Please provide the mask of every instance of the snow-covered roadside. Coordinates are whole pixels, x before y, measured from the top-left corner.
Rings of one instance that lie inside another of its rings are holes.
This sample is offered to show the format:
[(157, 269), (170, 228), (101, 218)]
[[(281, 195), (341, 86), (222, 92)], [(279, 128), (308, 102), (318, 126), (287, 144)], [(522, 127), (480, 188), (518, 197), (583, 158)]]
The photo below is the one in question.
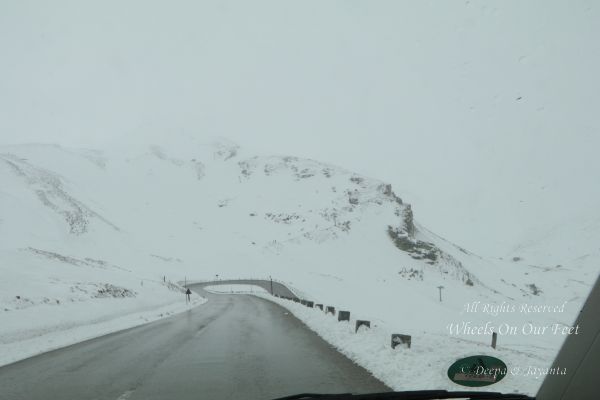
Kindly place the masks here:
[[(183, 294), (180, 300), (159, 307), (147, 306), (140, 308), (135, 308), (123, 303), (129, 299), (102, 299), (101, 302), (111, 301), (115, 307), (106, 307), (99, 311), (99, 304), (72, 304), (61, 306), (63, 314), (68, 316), (68, 320), (57, 324), (53, 322), (53, 314), (49, 309), (56, 306), (47, 305), (48, 310), (33, 309), (30, 316), (22, 315), (29, 310), (22, 310), (17, 317), (22, 320), (29, 317), (34, 318), (32, 325), (35, 329), (0, 334), (0, 366), (5, 365), (53, 350), (112, 333), (148, 323), (180, 313), (205, 303), (207, 299), (193, 293), (190, 302), (186, 304)], [(4, 314), (3, 319), (8, 316)]]
[[(491, 386), (477, 389), (509, 393), (514, 392), (535, 395), (544, 377), (543, 371), (552, 361), (556, 352), (550, 348), (532, 348), (526, 349), (515, 346), (500, 347), (495, 350), (489, 346), (473, 341), (411, 329), (407, 331), (394, 331), (390, 325), (383, 321), (371, 321), (371, 329), (362, 328), (355, 334), (355, 319), (348, 322), (338, 322), (337, 318), (327, 314), (316, 308), (310, 308), (289, 300), (273, 297), (268, 294), (255, 294), (255, 295), (277, 303), (289, 310), (312, 330), (346, 356), (369, 371), (376, 377), (395, 390), (421, 390), (426, 389), (465, 390), (465, 388), (451, 382), (446, 375), (448, 367), (455, 361), (468, 355), (488, 355), (500, 358), (508, 365), (509, 372), (503, 380)], [(391, 348), (391, 333), (412, 334), (412, 345), (410, 349), (399, 346), (395, 349)]]

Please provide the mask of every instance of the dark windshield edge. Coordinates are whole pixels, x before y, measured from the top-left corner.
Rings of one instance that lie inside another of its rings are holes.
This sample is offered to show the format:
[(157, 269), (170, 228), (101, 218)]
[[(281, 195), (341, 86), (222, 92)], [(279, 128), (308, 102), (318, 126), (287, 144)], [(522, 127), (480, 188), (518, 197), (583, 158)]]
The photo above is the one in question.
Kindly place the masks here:
[(336, 394), (318, 394), (308, 393), (300, 394), (274, 399), (275, 400), (300, 400), (319, 399), (342, 400), (346, 399), (357, 400), (375, 400), (379, 399), (392, 400), (423, 400), (446, 399), (462, 399), (479, 400), (492, 399), (515, 400), (535, 400), (535, 398), (527, 395), (514, 393), (510, 394), (505, 394), (497, 392), (456, 391), (434, 390), (423, 390), (421, 391), (411, 391), (391, 392), (364, 394), (352, 394), (348, 393)]

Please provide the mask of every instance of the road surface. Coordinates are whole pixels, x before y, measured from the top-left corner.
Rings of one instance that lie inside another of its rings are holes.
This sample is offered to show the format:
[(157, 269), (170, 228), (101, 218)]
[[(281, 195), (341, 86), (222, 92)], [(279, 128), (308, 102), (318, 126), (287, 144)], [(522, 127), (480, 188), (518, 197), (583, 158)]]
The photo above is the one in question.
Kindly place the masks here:
[(304, 392), (352, 392), (356, 393), (389, 391), (387, 387), (332, 348), (287, 311), (279, 305), (250, 295), (209, 294), (196, 287), (196, 291), (209, 298), (209, 302), (178, 315), (138, 327), (115, 333), (37, 356), (0, 368), (0, 399), (5, 400), (151, 400), (155, 399), (188, 400), (194, 399), (219, 400), (224, 399), (263, 400)]

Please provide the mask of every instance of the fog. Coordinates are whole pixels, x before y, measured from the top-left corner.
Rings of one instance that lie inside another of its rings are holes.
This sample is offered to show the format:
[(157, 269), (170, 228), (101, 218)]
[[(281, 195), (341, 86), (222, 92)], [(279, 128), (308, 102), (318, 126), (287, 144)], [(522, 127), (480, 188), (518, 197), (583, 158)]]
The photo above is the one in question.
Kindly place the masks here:
[(75, 147), (107, 147), (117, 143), (147, 144), (168, 141), (174, 136), (227, 137), (254, 153), (291, 154), (333, 163), (392, 183), (395, 191), (412, 204), (419, 221), (441, 235), (475, 251), (500, 256), (522, 241), (573, 220), (597, 219), (600, 202), (599, 122), (600, 96), (599, 6), (591, 1), (466, 1), (204, 1), (0, 2), (0, 144), (43, 142)]

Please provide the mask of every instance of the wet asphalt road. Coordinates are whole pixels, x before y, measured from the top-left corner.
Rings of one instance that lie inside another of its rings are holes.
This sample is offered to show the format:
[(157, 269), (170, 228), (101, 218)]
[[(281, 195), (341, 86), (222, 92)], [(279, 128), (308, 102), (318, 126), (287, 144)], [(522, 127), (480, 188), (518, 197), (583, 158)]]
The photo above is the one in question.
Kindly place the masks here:
[(304, 392), (334, 393), (345, 392), (361, 393), (390, 390), (367, 372), (333, 349), (283, 308), (269, 301), (246, 295), (216, 295), (201, 293), (209, 298), (208, 303), (181, 314), (142, 326), (119, 332), (51, 352), (0, 368), (0, 400), (122, 400), (155, 399), (190, 400), (195, 399), (217, 400), (226, 399), (263, 400)]

